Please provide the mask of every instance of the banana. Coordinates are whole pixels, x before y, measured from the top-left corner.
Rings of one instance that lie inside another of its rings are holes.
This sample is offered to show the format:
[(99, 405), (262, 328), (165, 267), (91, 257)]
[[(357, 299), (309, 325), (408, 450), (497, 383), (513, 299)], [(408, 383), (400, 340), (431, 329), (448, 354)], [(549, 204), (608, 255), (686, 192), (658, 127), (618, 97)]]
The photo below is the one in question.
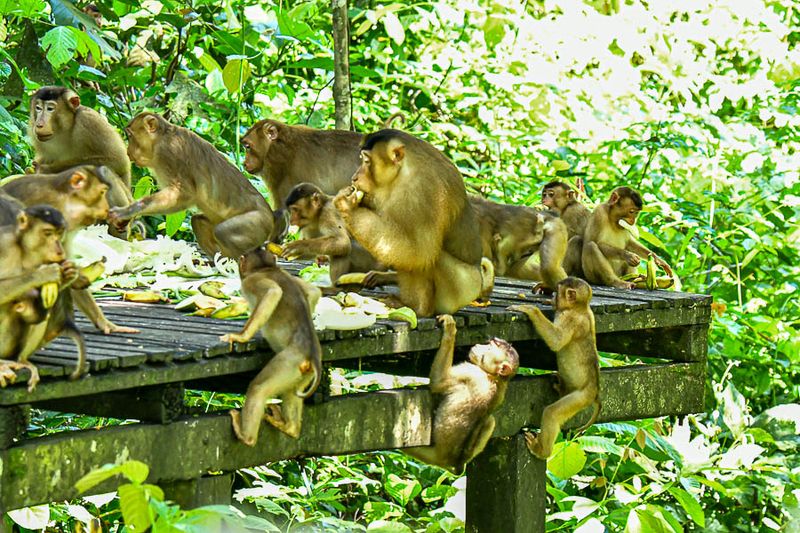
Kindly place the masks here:
[(271, 253), (277, 256), (281, 256), (283, 253), (283, 247), (277, 244), (271, 242), (267, 244), (267, 250)]
[(237, 301), (214, 311), (211, 315), (212, 318), (225, 319), (239, 317), (247, 313), (249, 308), (246, 301)]
[(651, 254), (647, 262), (647, 272), (645, 282), (645, 287), (649, 290), (654, 290), (658, 287), (656, 280), (657, 270), (655, 257)]
[(49, 309), (53, 307), (58, 297), (59, 289), (59, 284), (55, 282), (50, 282), (41, 286), (40, 291), (40, 295), (42, 303), (45, 309)]
[(229, 297), (221, 290), (224, 286), (224, 283), (219, 281), (206, 281), (198, 287), (199, 291), (204, 295), (219, 299), (226, 299)]
[(99, 260), (80, 269), (80, 274), (87, 279), (91, 283), (101, 277), (105, 270), (104, 260)]
[(336, 281), (335, 285), (348, 285), (352, 284), (363, 285), (367, 273), (348, 273), (340, 276)]
[(157, 303), (168, 300), (159, 292), (153, 291), (129, 291), (123, 293), (123, 300), (132, 302), (143, 303)]
[(356, 189), (354, 194), (355, 194), (358, 203), (359, 203), (363, 200), (364, 194), (364, 192), (360, 190)]

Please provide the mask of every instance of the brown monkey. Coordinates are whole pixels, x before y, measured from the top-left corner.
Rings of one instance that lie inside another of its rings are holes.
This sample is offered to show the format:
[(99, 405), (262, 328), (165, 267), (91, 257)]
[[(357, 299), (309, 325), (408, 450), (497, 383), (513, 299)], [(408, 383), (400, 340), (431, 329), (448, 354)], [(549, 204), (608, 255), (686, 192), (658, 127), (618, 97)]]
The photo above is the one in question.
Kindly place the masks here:
[(303, 182), (292, 189), (285, 201), (290, 214), (290, 224), (300, 227), (301, 239), (285, 244), (283, 256), (288, 258), (293, 257), (312, 259), (319, 255), (328, 255), (330, 264), (330, 277), (334, 285), (341, 275), (352, 272), (367, 272), (384, 269), (371, 255), (348, 234), (341, 216), (334, 206), (332, 197), (325, 194), (315, 185)]
[(455, 165), (433, 146), (404, 132), (388, 129), (365, 136), (361, 152), (361, 164), (352, 179), (353, 185), (340, 191), (333, 203), (341, 213), (351, 235), (380, 262), (395, 271), (402, 303), (410, 307), (420, 316), (451, 312), (492, 291), (494, 276), (491, 260), (482, 257), (476, 217), (468, 201), (461, 175)]
[(465, 465), (482, 451), (494, 431), (495, 420), (492, 414), (503, 404), (508, 382), (517, 372), (519, 360), (516, 350), (506, 341), (495, 338), (488, 343), (473, 346), (469, 353), (469, 360), (453, 366), (453, 356), (456, 332), (456, 323), (451, 315), (443, 315), (438, 318), (443, 327), (442, 341), (433, 363), (430, 374), (430, 389), (437, 403), (433, 417), (431, 445), (407, 448), (402, 451), (428, 463), (440, 466), (458, 474), (462, 473)]
[(268, 187), (273, 208), (282, 208), (281, 202), (286, 199), (293, 187), (303, 182), (311, 183), (317, 186), (326, 194), (334, 194), (347, 185), (359, 165), (359, 146), (362, 138), (361, 134), (343, 130), (320, 130), (298, 125), (290, 125), (269, 119), (259, 121), (253, 125), (242, 139), (242, 145), (246, 152), (244, 166), (247, 171), (261, 176)]
[(624, 219), (630, 226), (635, 226), (638, 215), (643, 206), (642, 197), (630, 187), (617, 187), (611, 194), (608, 201), (596, 207), (590, 219), (585, 232), (582, 253), (582, 267), (586, 278), (589, 282), (613, 287), (630, 289), (635, 287), (633, 283), (624, 281), (619, 277), (634, 272), (643, 258), (652, 256), (658, 266), (664, 269), (668, 275), (672, 277), (672, 270), (668, 264), (636, 240), (630, 232), (618, 224)]
[(108, 200), (111, 205), (117, 207), (126, 206), (132, 202), (130, 163), (122, 138), (103, 115), (88, 107), (81, 105), (79, 96), (71, 90), (64, 87), (42, 87), (32, 96), (28, 130), (36, 155), (34, 166), (37, 173), (46, 174), (57, 173), (79, 165), (102, 165), (112, 170), (103, 177), (109, 186)]
[[(541, 212), (525, 206), (507, 205), (497, 203), (475, 196), (470, 196), (470, 203), (474, 209), (480, 226), (480, 236), (484, 255), (492, 260), (496, 275), (541, 281), (543, 286), (552, 290), (558, 282), (567, 277), (562, 265), (567, 245), (567, 231), (563, 221), (552, 212)], [(532, 260), (537, 251), (539, 255), (539, 264)]]
[(218, 252), (229, 257), (236, 257), (268, 240), (273, 231), (273, 214), (268, 204), (246, 177), (221, 154), (214, 146), (186, 128), (175, 126), (158, 114), (146, 112), (136, 116), (126, 128), (129, 139), (128, 154), (137, 165), (151, 169), (161, 190), (126, 207), (111, 209), (110, 218), (115, 223), (128, 221), (138, 216), (173, 213), (196, 206), (202, 213), (192, 216), (192, 226), (198, 243), (205, 253), (213, 257)]
[[(251, 315), (241, 332), (220, 336), (224, 342), (248, 342), (260, 330), (275, 354), (268, 364), (253, 380), (248, 387), (245, 403), (241, 412), (234, 410), (230, 411), (234, 431), (238, 439), (248, 446), (254, 446), (257, 441), (261, 420), (265, 419), (281, 431), (294, 438), (298, 437), (301, 429), (303, 400), (313, 394), (322, 377), (321, 349), (312, 320), (311, 315), (321, 295), (320, 289), (286, 273), (277, 266), (274, 255), (260, 246), (244, 255), (239, 260), (242, 293), (247, 298), (251, 311)], [(266, 399), (279, 397), (282, 401), (281, 406), (269, 405), (268, 414), (264, 414)]]
[(576, 192), (567, 184), (559, 181), (551, 181), (544, 186), (542, 192), (542, 204), (552, 210), (559, 213), (568, 230), (568, 240), (566, 255), (563, 262), (564, 270), (570, 275), (583, 277), (581, 262), (581, 257), (583, 245), (583, 237), (591, 212), (577, 198)]
[[(108, 170), (103, 166), (82, 165), (57, 174), (45, 175), (28, 175), (20, 177), (0, 187), (0, 191), (13, 197), (24, 205), (47, 204), (66, 214), (66, 231), (72, 231), (99, 222), (108, 218), (109, 207), (106, 194), (108, 187), (103, 178)], [(105, 333), (138, 333), (137, 329), (117, 325), (107, 319), (88, 290), (80, 289), (71, 289), (71, 298), (93, 323), (96, 327)], [(79, 282), (78, 286), (87, 285)]]
[(537, 332), (552, 351), (556, 352), (558, 373), (558, 390), (561, 398), (544, 409), (541, 421), (541, 431), (538, 437), (530, 433), (525, 433), (527, 444), (532, 453), (542, 459), (547, 459), (550, 455), (561, 426), (581, 410), (591, 405), (594, 409), (590, 420), (579, 432), (595, 422), (601, 407), (599, 395), (599, 367), (596, 340), (594, 315), (589, 306), (592, 293), (589, 284), (579, 278), (569, 277), (558, 284), (554, 301), (555, 315), (554, 322), (550, 322), (537, 307), (530, 305), (512, 305), (509, 310), (520, 312), (528, 316)]

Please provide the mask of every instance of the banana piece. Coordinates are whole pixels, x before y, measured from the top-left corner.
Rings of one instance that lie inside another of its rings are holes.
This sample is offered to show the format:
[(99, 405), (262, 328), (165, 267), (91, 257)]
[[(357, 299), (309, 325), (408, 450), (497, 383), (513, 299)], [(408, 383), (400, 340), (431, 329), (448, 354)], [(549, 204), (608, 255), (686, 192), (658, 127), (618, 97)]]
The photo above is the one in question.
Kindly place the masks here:
[(167, 300), (160, 292), (152, 291), (131, 291), (123, 293), (123, 300), (132, 302), (143, 303), (159, 303)]
[(96, 280), (101, 277), (105, 270), (105, 265), (104, 260), (99, 260), (91, 264), (80, 269), (80, 274), (87, 279), (90, 283)]
[(218, 299), (226, 299), (229, 297), (221, 289), (226, 285), (220, 281), (207, 281), (202, 283), (198, 288), (201, 293), (207, 296)]
[(51, 309), (54, 305), (58, 297), (59, 289), (59, 284), (55, 282), (50, 282), (45, 284), (40, 287), (40, 295), (42, 303), (45, 309)]
[(364, 194), (364, 192), (360, 190), (356, 189), (354, 193), (358, 203), (359, 203), (363, 200)]
[(657, 287), (656, 277), (657, 273), (657, 269), (654, 255), (650, 255), (650, 256), (647, 262), (647, 271), (645, 281), (645, 287), (649, 290), (655, 290)]
[(213, 318), (221, 319), (225, 319), (239, 317), (246, 314), (249, 309), (246, 301), (237, 301), (214, 311), (210, 316)]
[(348, 285), (352, 284), (363, 285), (364, 281), (366, 277), (366, 273), (348, 273), (340, 276), (336, 281), (335, 285)]
[(277, 256), (281, 256), (283, 253), (283, 247), (277, 244), (271, 242), (267, 244), (267, 250), (271, 253)]

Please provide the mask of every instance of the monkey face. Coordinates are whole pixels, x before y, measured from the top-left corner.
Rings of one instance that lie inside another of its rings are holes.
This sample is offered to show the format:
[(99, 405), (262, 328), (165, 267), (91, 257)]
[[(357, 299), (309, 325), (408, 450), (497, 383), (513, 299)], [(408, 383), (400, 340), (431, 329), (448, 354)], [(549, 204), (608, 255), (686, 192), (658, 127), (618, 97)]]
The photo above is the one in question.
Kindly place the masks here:
[(158, 141), (159, 136), (158, 127), (158, 120), (155, 115), (143, 113), (134, 118), (131, 122), (125, 129), (128, 139), (127, 155), (137, 165), (141, 167), (145, 167), (153, 161), (154, 157), (154, 148)]
[(31, 114), (31, 120), (34, 125), (34, 132), (37, 139), (41, 142), (45, 142), (49, 140), (54, 136), (55, 130), (53, 122), (58, 120), (53, 117), (57, 113), (58, 102), (54, 100), (49, 100), (35, 99), (32, 105)]
[(288, 207), (290, 214), (290, 224), (297, 226), (301, 229), (318, 219), (320, 206), (318, 201), (315, 201), (313, 197), (307, 197), (300, 199)]
[(23, 322), (30, 325), (39, 323), (47, 318), (47, 311), (42, 304), (40, 296), (40, 291), (37, 289), (32, 289), (19, 299), (13, 302), (12, 310)]
[(359, 190), (366, 194), (371, 193), (375, 187), (375, 180), (373, 176), (373, 157), (371, 151), (366, 150), (362, 150), (360, 156), (360, 164), (352, 178), (352, 184), (355, 189)]
[(72, 186), (64, 210), (68, 228), (72, 229), (93, 224), (107, 219), (110, 207), (106, 195), (109, 188), (90, 168), (73, 174), (71, 181)]
[[(25, 254), (38, 255), (39, 259), (38, 264), (53, 263), (59, 263), (65, 260), (65, 254), (62, 242), (64, 230), (34, 217), (30, 217), (29, 222), (22, 231), (20, 237), (20, 244)], [(25, 260), (34, 260), (34, 258), (29, 256)]]
[[(256, 128), (252, 128), (243, 138), (241, 143), (245, 151), (244, 169), (249, 172), (255, 174), (259, 172), (263, 169), (263, 159), (269, 147), (269, 140), (260, 140)], [(265, 145), (260, 147), (260, 144)]]
[(625, 220), (629, 225), (634, 226), (636, 222), (641, 209), (636, 207), (636, 206), (631, 198), (620, 198), (616, 204), (612, 206), (609, 216), (616, 225), (619, 225), (620, 220)]
[(542, 190), (542, 204), (546, 207), (550, 209), (556, 209), (557, 207), (555, 199), (557, 195), (557, 188), (546, 188)]
[(490, 375), (505, 377), (512, 377), (517, 371), (519, 358), (515, 349), (507, 342), (501, 339), (494, 338), (488, 344), (481, 344), (473, 346), (469, 353), (469, 358), (472, 363), (478, 366)]

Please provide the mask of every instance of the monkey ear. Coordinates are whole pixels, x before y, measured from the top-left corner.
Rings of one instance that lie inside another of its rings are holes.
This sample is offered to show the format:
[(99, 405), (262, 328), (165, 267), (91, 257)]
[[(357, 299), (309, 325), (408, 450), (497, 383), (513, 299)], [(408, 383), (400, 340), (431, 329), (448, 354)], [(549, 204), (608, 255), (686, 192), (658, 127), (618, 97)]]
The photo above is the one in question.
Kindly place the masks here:
[(266, 137), (271, 141), (277, 140), (278, 136), (278, 128), (273, 124), (269, 123), (265, 125), (264, 130)]
[(26, 213), (22, 211), (18, 213), (17, 218), (17, 226), (19, 230), (26, 230), (29, 224), (29, 220), (28, 217)]
[(145, 128), (148, 133), (153, 133), (157, 131), (158, 127), (158, 122), (155, 116), (151, 115), (147, 115), (144, 119), (144, 124)]
[(73, 189), (78, 189), (83, 188), (86, 184), (87, 179), (85, 175), (81, 172), (75, 171), (70, 178), (70, 184)]
[(72, 108), (73, 108), (73, 110), (78, 108), (81, 104), (79, 95), (71, 91), (70, 90), (67, 94), (67, 100)]
[(612, 204), (616, 204), (619, 200), (619, 194), (615, 191), (613, 191), (610, 196), (609, 199), (609, 203)]
[(575, 200), (576, 198), (576, 193), (574, 190), (570, 189), (568, 192), (568, 198), (571, 200)]
[(510, 364), (508, 362), (504, 362), (499, 365), (497, 373), (501, 376), (505, 377), (510, 376), (512, 372), (512, 368)]
[(567, 288), (565, 292), (566, 298), (567, 296), (568, 301), (573, 302), (577, 301), (577, 290), (573, 288)]
[(405, 146), (402, 144), (394, 147), (390, 149), (390, 157), (393, 163), (398, 164), (404, 159), (405, 155)]

